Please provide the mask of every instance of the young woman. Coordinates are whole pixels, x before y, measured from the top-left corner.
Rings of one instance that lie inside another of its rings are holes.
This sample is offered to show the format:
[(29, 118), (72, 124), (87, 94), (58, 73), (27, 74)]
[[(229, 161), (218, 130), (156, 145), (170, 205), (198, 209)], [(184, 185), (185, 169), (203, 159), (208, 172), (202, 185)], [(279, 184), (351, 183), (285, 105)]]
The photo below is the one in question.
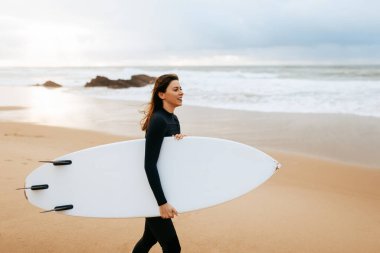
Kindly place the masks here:
[(144, 253), (149, 252), (150, 248), (158, 241), (164, 253), (181, 252), (180, 244), (171, 218), (178, 214), (175, 208), (168, 203), (163, 192), (157, 168), (157, 162), (164, 137), (173, 136), (178, 140), (184, 137), (180, 132), (180, 125), (178, 119), (174, 113), (175, 108), (182, 105), (183, 92), (177, 75), (173, 74), (167, 74), (159, 77), (155, 82), (150, 103), (144, 117), (141, 122), (142, 130), (146, 131), (145, 158), (145, 170), (151, 188), (156, 199), (161, 216), (155, 217), (147, 217), (145, 220), (145, 229), (142, 238), (138, 241), (133, 250), (133, 253)]

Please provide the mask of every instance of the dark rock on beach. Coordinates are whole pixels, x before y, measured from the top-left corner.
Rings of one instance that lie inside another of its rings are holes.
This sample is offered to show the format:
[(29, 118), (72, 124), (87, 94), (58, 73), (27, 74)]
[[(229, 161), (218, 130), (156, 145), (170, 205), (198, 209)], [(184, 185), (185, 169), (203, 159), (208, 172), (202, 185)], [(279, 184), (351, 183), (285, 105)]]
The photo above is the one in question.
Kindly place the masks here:
[(46, 81), (45, 83), (41, 85), (42, 84), (37, 84), (34, 86), (42, 86), (48, 88), (59, 88), (63, 86), (52, 81)]
[(133, 75), (130, 80), (125, 80), (121, 79), (115, 80), (108, 79), (107, 77), (101, 76), (97, 76), (85, 85), (85, 87), (105, 87), (117, 89), (121, 88), (138, 87), (142, 87), (154, 83), (156, 78), (155, 77), (151, 77), (147, 75)]

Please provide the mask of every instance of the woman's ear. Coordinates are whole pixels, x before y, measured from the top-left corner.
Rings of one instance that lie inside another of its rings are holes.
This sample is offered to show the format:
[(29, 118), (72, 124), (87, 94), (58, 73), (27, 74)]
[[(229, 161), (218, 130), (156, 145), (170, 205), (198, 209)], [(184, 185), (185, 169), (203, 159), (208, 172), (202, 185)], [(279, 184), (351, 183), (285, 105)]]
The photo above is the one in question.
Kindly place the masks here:
[(165, 98), (165, 93), (163, 92), (158, 92), (158, 95), (160, 99), (164, 100)]

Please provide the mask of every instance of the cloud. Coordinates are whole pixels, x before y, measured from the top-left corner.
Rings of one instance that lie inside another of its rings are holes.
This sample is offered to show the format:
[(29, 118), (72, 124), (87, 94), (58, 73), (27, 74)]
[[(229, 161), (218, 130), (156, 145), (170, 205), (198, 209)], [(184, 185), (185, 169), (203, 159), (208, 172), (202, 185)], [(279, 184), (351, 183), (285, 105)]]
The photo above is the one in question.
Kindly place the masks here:
[(185, 1), (153, 0), (135, 1), (127, 0), (93, 1), (89, 3), (85, 1), (64, 0), (60, 1), (37, 0), (33, 1), (3, 0), (0, 12), (0, 65), (70, 65), (175, 64), (198, 63), (253, 64), (257, 62), (371, 62), (380, 61), (379, 54), (374, 51), (379, 49), (380, 41), (380, 19), (377, 12), (380, 7), (380, 2), (369, 0), (360, 1), (292, 0), (277, 1), (271, 0), (239, 0), (233, 1), (199, 0)]

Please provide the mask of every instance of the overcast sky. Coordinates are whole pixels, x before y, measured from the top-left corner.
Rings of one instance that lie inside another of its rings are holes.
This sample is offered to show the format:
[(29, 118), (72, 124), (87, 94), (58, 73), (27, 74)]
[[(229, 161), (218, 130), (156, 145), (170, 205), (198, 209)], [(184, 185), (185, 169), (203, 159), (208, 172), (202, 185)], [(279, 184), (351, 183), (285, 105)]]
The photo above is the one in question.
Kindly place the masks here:
[(259, 64), (318, 64), (349, 63), (353, 64), (380, 63), (380, 0), (281, 0), (201, 0), (94, 0), (90, 1), (72, 0), (0, 0), (0, 66), (93, 66), (116, 65), (236, 65)]

